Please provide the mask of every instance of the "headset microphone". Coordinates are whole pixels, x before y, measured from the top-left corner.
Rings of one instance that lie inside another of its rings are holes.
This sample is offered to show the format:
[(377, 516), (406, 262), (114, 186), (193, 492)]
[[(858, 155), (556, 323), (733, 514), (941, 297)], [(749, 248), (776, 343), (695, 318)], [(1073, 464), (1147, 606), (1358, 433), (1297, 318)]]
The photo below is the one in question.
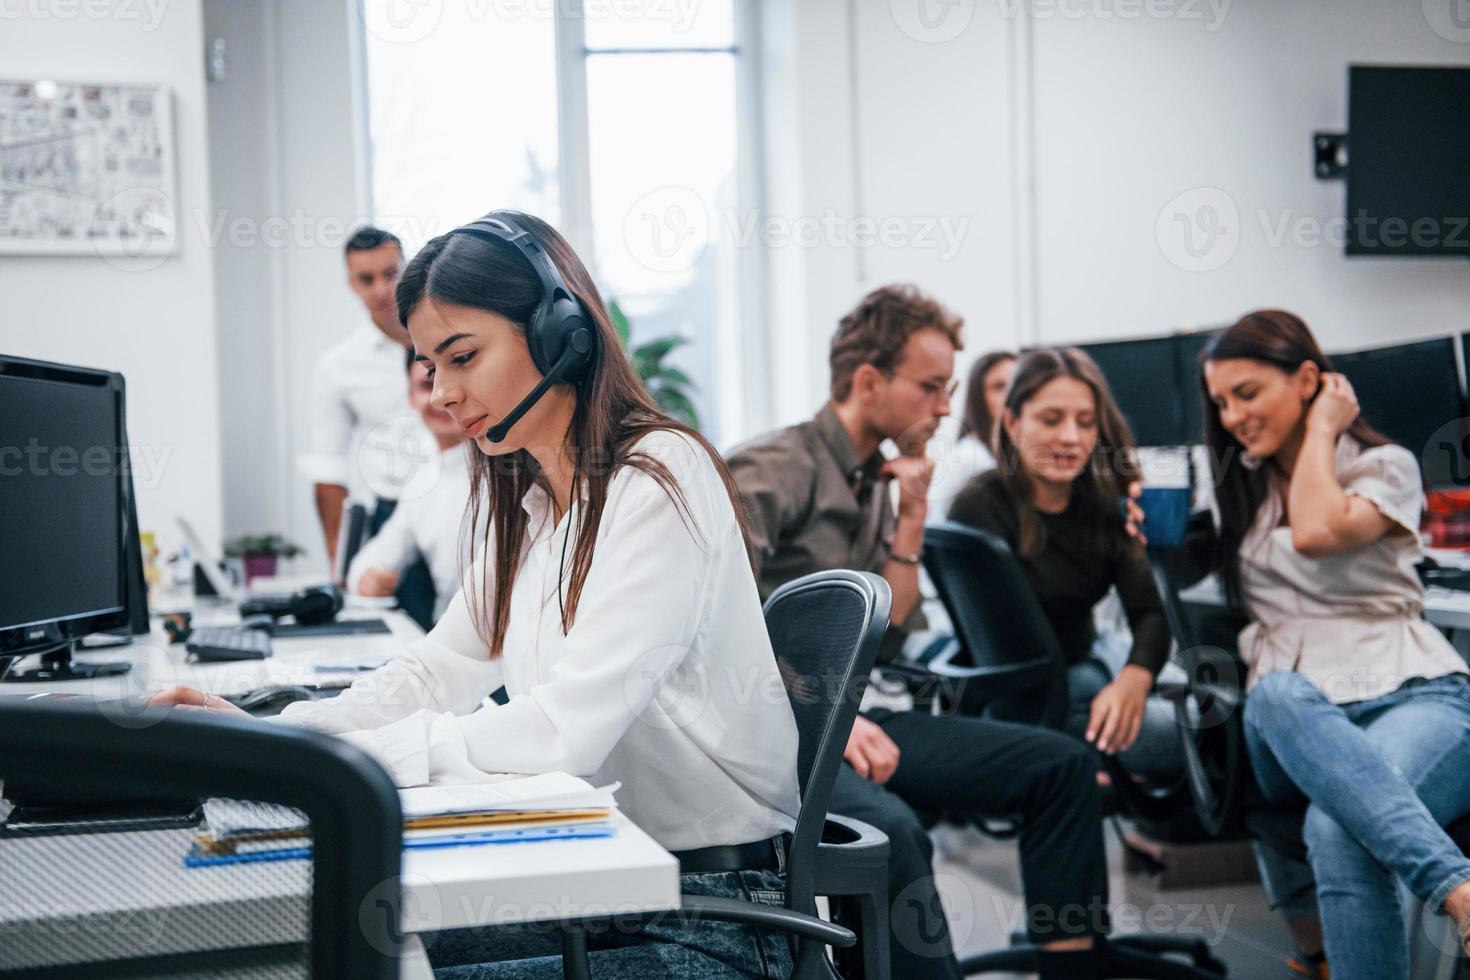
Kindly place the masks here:
[(492, 443), (500, 443), (505, 439), (511, 429), (544, 395), (567, 371), (578, 359), (584, 358), (591, 348), (590, 332), (578, 331), (573, 334), (565, 349), (553, 367), (520, 403), (500, 422), (486, 431), (485, 438)]
[(518, 251), (530, 265), (541, 286), (542, 297), (526, 326), (526, 340), (533, 362), (544, 377), (506, 418), (486, 432), (485, 436), (492, 444), (503, 441), (513, 426), (558, 382), (577, 384), (586, 378), (595, 360), (598, 341), (595, 323), (586, 308), (566, 284), (560, 272), (537, 240), (520, 225), (514, 212), (501, 211), (488, 214), (449, 233), (506, 244)]

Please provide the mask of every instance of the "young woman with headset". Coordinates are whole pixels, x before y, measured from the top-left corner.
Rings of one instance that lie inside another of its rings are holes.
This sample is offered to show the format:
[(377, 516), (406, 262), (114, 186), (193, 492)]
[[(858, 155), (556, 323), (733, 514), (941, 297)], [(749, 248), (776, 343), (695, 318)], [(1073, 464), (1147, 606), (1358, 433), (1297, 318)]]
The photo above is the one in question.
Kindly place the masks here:
[[(401, 785), (477, 781), (489, 773), (568, 772), (622, 785), (620, 805), (639, 825), (682, 859), (684, 891), (781, 903), (782, 836), (793, 830), (798, 806), (797, 731), (767, 635), (746, 546), (742, 511), (726, 466), (704, 438), (657, 411), (626, 361), (596, 288), (568, 243), (548, 225), (530, 216), (500, 210), (431, 241), (410, 262), (397, 288), (399, 314), (434, 379), (432, 405), (453, 415), (476, 445), (466, 528), (481, 528), (460, 593), (431, 633), (335, 699), (290, 705), (280, 720), (341, 734), (376, 755)], [(635, 935), (593, 937), (594, 974), (601, 977), (785, 977), (791, 961), (785, 938), (732, 924), (704, 923), (696, 930), (662, 924)], [(557, 961), (489, 963), (560, 952), (556, 936), (492, 927), (439, 935), (430, 954), (441, 976), (561, 976)], [(190, 688), (175, 688), (155, 700), (218, 710), (237, 710)], [(484, 697), (504, 685), (508, 704), (480, 707)]]

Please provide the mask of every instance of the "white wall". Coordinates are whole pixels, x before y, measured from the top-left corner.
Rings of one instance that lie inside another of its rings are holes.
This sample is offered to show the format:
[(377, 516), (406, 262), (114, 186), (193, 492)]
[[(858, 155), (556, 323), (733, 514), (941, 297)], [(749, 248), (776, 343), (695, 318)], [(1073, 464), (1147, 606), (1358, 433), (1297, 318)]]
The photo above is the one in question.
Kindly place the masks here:
[[(1329, 349), (1378, 344), (1470, 328), (1470, 273), (1462, 259), (1347, 258), (1339, 244), (1272, 244), (1281, 220), (1323, 225), (1346, 214), (1345, 183), (1317, 181), (1311, 170), (1311, 132), (1347, 129), (1347, 65), (1357, 63), (1470, 65), (1470, 46), (1443, 39), (1427, 23), (1424, 3), (1316, 0), (1286, 4), (1236, 2), (1213, 33), (1201, 21), (1071, 22), (1056, 19), (1036, 24), (1039, 336), (1048, 342), (1228, 323), (1251, 307), (1279, 306), (1301, 314)], [(1238, 210), (1238, 243), (1233, 254), (1224, 236), (1204, 258), (1219, 269), (1194, 273), (1169, 260), (1180, 255), (1183, 226), (1175, 221), (1161, 248), (1154, 222), (1177, 194), (1206, 187), (1182, 207), (1191, 220), (1201, 202)]]
[[(1438, 3), (1310, 0), (1290, 4), (1226, 2), (1132, 4), (1095, 0), (1024, 2), (771, 0), (764, 5), (770, 214), (796, 218), (836, 208), (842, 217), (898, 218), (917, 244), (930, 217), (968, 224), (952, 258), (935, 247), (774, 249), (770, 304), (779, 421), (807, 415), (826, 383), (825, 345), (838, 316), (869, 289), (889, 281), (915, 281), (967, 317), (967, 349), (961, 363), (991, 347), (1137, 336), (1225, 324), (1252, 307), (1283, 306), (1302, 314), (1329, 348), (1345, 349), (1470, 328), (1470, 279), (1462, 260), (1346, 258), (1339, 246), (1270, 241), (1281, 221), (1324, 224), (1345, 214), (1345, 185), (1315, 180), (1311, 168), (1311, 132), (1346, 129), (1346, 66), (1351, 62), (1466, 65), (1470, 46), (1439, 35), (1427, 19)], [(1202, 204), (1236, 208), (1240, 220), (1203, 258), (1210, 271), (1190, 271), (1172, 212), (1194, 221)], [(1173, 10), (1172, 17), (1150, 18), (1149, 9)]]
[(364, 140), (357, 63), (357, 5), (353, 0), (204, 0), (208, 35), (226, 39), (228, 77), (210, 85), (211, 141), (218, 152), (212, 177), (218, 216), (227, 223), (214, 256), (218, 283), (224, 440), (233, 449), (226, 461), (225, 521), (231, 533), (280, 530), (309, 550), (296, 571), (325, 570), (323, 544), (309, 486), (293, 463), (307, 443), (312, 370), (320, 353), (367, 316), (348, 288), (342, 251), (345, 238), (368, 214), (359, 141)]
[(216, 243), (210, 252), (215, 272), (222, 444), (229, 448), (223, 455), (223, 506), (225, 535), (286, 530), (290, 488), (287, 477), (283, 387), (278, 369), (284, 351), (281, 339), (284, 321), (279, 305), (283, 249), (262, 246), (254, 232), (262, 219), (277, 212), (280, 180), (273, 125), (280, 97), (272, 44), (272, 5), (258, 0), (205, 0), (203, 13), (206, 42), (225, 41), (225, 75), (207, 85), (213, 210), (208, 225)]
[(191, 216), (209, 209), (209, 158), (200, 0), (171, 0), (165, 5), (126, 4), (102, 8), (107, 17), (83, 17), (84, 4), (66, 18), (61, 7), (28, 5), (21, 20), (7, 19), (0, 28), (0, 63), (6, 78), (162, 82), (173, 90), (180, 246), (176, 254), (148, 271), (126, 271), (97, 256), (0, 256), (0, 294), (5, 300), (0, 319), (0, 350), (9, 353), (122, 371), (128, 384), (129, 431), (141, 527), (157, 531), (165, 548), (177, 541), (172, 518), (183, 514), (207, 537), (218, 538), (221, 528), (221, 449), (219, 439), (219, 393), (214, 326), (214, 280), (211, 258)]

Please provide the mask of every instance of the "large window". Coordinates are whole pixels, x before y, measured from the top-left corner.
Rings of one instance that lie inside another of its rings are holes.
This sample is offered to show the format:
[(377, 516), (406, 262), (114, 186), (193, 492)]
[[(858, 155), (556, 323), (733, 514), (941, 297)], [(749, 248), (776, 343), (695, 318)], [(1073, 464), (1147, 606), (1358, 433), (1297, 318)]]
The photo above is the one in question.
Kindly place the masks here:
[(374, 203), (376, 218), (400, 233), (411, 251), (428, 238), (494, 207), (515, 207), (543, 216), (561, 229), (588, 263), (606, 299), (617, 301), (632, 323), (633, 344), (678, 334), (689, 341), (668, 358), (692, 379), (702, 429), (721, 447), (748, 434), (742, 350), (738, 254), (735, 244), (743, 203), (740, 137), (740, 52), (737, 42), (737, 0), (706, 0), (692, 5), (660, 0), (453, 0), (416, 4), (393, 0), (363, 0)]

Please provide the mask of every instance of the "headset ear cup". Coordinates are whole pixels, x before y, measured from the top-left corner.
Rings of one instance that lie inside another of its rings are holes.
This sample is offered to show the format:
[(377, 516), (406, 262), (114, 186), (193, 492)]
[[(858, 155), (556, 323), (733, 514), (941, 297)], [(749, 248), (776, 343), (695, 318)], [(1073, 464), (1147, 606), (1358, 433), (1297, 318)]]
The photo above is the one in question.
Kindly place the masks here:
[(573, 298), (559, 297), (553, 303), (547, 317), (549, 327), (554, 324), (554, 329), (546, 329), (548, 363), (555, 363), (570, 343), (578, 355), (563, 374), (564, 380), (576, 382), (585, 376), (595, 354), (596, 334), (590, 319), (584, 312), (580, 303)]
[(547, 325), (550, 320), (548, 307), (545, 303), (538, 305), (526, 332), (527, 345), (534, 365), (542, 376), (550, 371), (556, 355), (548, 350), (548, 342)]

